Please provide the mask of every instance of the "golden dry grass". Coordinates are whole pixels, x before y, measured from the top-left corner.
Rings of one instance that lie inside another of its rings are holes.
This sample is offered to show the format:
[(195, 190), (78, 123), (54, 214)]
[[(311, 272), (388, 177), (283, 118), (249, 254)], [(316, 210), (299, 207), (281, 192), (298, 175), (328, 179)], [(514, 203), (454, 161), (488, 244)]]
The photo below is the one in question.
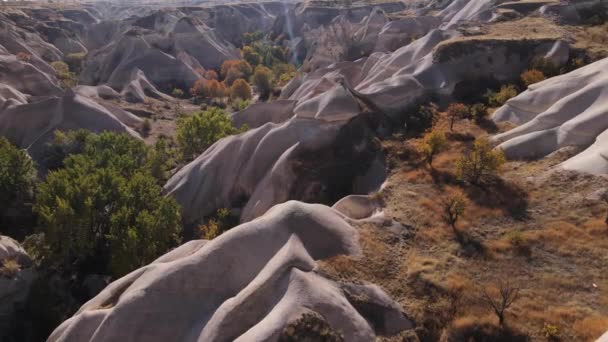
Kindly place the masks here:
[[(412, 152), (419, 140), (396, 137), (383, 142), (392, 168), (386, 187), (381, 191), (385, 216), (409, 227), (407, 233), (399, 234), (387, 230), (382, 223), (367, 222), (359, 225), (363, 258), (337, 257), (322, 264), (321, 268), (328, 276), (347, 281), (369, 281), (380, 285), (403, 306), (422, 328), (421, 336), (433, 341), (448, 329), (463, 326), (467, 321), (484, 318), (487, 329), (497, 322), (489, 307), (480, 300), (480, 288), (495, 285), (498, 278), (507, 277), (521, 289), (520, 298), (507, 313), (506, 322), (535, 341), (545, 341), (544, 329), (547, 324), (556, 326), (563, 341), (591, 341), (608, 328), (608, 276), (605, 269), (608, 264), (608, 229), (604, 221), (607, 207), (602, 202), (585, 199), (589, 194), (601, 187), (608, 187), (608, 179), (562, 172), (549, 175), (546, 170), (570, 156), (574, 151), (565, 151), (535, 162), (508, 162), (503, 168), (501, 192), (490, 189), (474, 189), (461, 183), (453, 177), (455, 160), (470, 146), (471, 141), (449, 140), (449, 149), (436, 156), (433, 171)], [(463, 192), (467, 199), (467, 210), (456, 225), (463, 238), (458, 239), (442, 219), (442, 199), (455, 192)], [(484, 130), (465, 120), (455, 124), (455, 132), (479, 136), (486, 135)], [(437, 125), (445, 127), (447, 121), (443, 118)], [(515, 213), (512, 208), (519, 208), (523, 212)]]

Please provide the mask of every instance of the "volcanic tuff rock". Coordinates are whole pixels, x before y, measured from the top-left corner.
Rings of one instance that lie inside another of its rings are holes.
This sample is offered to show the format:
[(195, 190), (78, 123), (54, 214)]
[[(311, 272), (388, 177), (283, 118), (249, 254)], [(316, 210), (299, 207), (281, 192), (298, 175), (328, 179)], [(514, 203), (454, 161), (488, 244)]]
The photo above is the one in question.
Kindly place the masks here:
[(7, 137), (10, 141), (19, 147), (26, 148), (32, 157), (37, 160), (43, 156), (39, 155), (43, 150), (44, 144), (52, 139), (54, 130), (67, 130), (83, 128), (95, 132), (101, 132), (106, 130), (124, 132), (139, 138), (139, 135), (122, 122), (132, 123), (141, 120), (131, 114), (117, 109), (113, 112), (91, 99), (69, 91), (66, 95), (59, 97), (51, 97), (27, 104), (20, 104), (8, 101), (0, 113), (0, 135)]
[[(369, 285), (338, 284), (315, 272), (316, 261), (342, 254), (356, 255), (359, 251), (356, 231), (341, 214), (325, 206), (291, 201), (274, 207), (263, 216), (235, 228), (211, 241), (193, 241), (178, 248), (149, 265), (135, 271), (112, 283), (97, 296), (85, 304), (73, 317), (66, 321), (49, 337), (49, 341), (165, 341), (169, 340), (190, 341), (276, 341), (286, 325), (307, 312), (315, 312), (321, 315), (334, 330), (342, 331), (346, 341), (372, 341), (380, 333), (393, 334), (413, 326), (396, 303), (378, 287)], [(373, 312), (374, 317), (365, 317)]]
[(525, 158), (542, 157), (562, 147), (573, 145), (588, 148), (559, 166), (565, 169), (600, 174), (608, 174), (608, 162), (606, 162), (608, 135), (608, 58), (607, 58), (560, 76), (554, 77), (532, 85), (526, 91), (511, 99), (493, 114), (494, 121), (510, 121), (521, 125), (494, 137), (495, 142), (502, 142), (499, 146), (509, 158)]
[(11, 326), (11, 319), (19, 304), (22, 304), (26, 299), (32, 282), (35, 278), (35, 273), (31, 266), (31, 260), (23, 248), (16, 241), (9, 237), (0, 235), (0, 270), (4, 261), (11, 260), (16, 261), (19, 267), (15, 274), (4, 274), (0, 271), (0, 339), (6, 338)]
[[(219, 208), (242, 207), (241, 221), (245, 222), (263, 214), (274, 205), (291, 199), (331, 203), (350, 193), (367, 193), (379, 187), (383, 179), (365, 181), (365, 177), (379, 177), (377, 172), (369, 173), (373, 168), (379, 150), (373, 141), (367, 118), (363, 115), (350, 120), (331, 121), (294, 117), (280, 124), (269, 123), (239, 135), (225, 138), (217, 142), (192, 162), (184, 167), (165, 184), (165, 191), (182, 205), (184, 222), (188, 225), (195, 225)], [(358, 187), (353, 184), (363, 185)]]

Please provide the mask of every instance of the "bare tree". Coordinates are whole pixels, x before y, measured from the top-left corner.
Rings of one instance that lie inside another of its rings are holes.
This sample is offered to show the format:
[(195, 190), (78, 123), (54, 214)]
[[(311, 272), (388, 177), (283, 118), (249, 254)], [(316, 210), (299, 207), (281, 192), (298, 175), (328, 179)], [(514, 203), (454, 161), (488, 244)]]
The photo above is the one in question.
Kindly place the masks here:
[(488, 292), (484, 286), (482, 289), (482, 300), (490, 306), (491, 306), (494, 312), (498, 316), (500, 327), (504, 326), (504, 318), (505, 312), (519, 297), (519, 288), (515, 287), (508, 281), (500, 281), (498, 290), (498, 297), (494, 296)]

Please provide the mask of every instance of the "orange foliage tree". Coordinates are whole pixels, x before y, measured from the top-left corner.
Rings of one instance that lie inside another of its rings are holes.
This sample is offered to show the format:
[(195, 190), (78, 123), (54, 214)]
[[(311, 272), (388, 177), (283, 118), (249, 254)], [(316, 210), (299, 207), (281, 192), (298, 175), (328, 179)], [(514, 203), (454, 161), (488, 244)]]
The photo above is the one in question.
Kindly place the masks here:
[(251, 88), (247, 81), (243, 79), (239, 78), (240, 79), (235, 80), (230, 89), (230, 91), (231, 99), (235, 99), (239, 98), (243, 100), (247, 100), (251, 98), (252, 97)]

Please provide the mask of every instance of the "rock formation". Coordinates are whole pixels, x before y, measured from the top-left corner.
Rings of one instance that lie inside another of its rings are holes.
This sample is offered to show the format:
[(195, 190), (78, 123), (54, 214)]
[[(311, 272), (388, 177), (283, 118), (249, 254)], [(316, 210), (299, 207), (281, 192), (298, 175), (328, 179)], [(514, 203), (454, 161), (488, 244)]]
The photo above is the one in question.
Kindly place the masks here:
[[(135, 271), (114, 282), (82, 307), (75, 316), (66, 321), (49, 337), (49, 341), (165, 341), (169, 340), (190, 341), (276, 341), (288, 323), (309, 312), (317, 313), (326, 320), (334, 330), (342, 332), (346, 341), (371, 341), (379, 334), (393, 334), (412, 327), (412, 323), (381, 289), (372, 285), (339, 284), (315, 272), (316, 260), (326, 259), (338, 254), (358, 254), (357, 231), (338, 212), (321, 205), (292, 202), (276, 205), (263, 216), (233, 229), (212, 241), (192, 241), (167, 254), (151, 264)], [(375, 317), (366, 317), (372, 311)]]
[(520, 126), (494, 137), (509, 158), (532, 158), (541, 157), (563, 147), (574, 145), (587, 149), (562, 164), (561, 168), (599, 174), (608, 174), (608, 164), (604, 156), (608, 153), (605, 149), (608, 125), (608, 59), (604, 59), (568, 73), (531, 85), (528, 90), (511, 99), (492, 116), (495, 121), (512, 121)]

